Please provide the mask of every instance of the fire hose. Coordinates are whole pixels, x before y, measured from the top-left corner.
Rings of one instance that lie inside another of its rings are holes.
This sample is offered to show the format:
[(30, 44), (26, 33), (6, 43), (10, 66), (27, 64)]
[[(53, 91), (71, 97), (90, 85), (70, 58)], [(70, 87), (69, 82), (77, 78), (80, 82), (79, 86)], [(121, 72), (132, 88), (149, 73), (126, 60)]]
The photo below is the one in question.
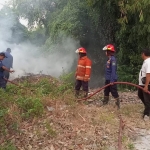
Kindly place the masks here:
[[(87, 97), (86, 98), (78, 99), (78, 101), (86, 100), (92, 97), (98, 93), (100, 92), (107, 87), (111, 86), (112, 84), (111, 82), (110, 84), (108, 84), (102, 87), (92, 94), (91, 94)], [(128, 82), (114, 82), (113, 84), (121, 84), (133, 86), (142, 90), (144, 90), (144, 88), (138, 85)], [(22, 88), (27, 89), (23, 87), (16, 83), (5, 78), (4, 78), (6, 81), (19, 87)], [(150, 94), (150, 91), (146, 92), (149, 94)]]
[[(120, 123), (118, 124), (120, 124), (119, 128), (118, 137), (118, 150), (122, 150), (122, 133), (125, 125), (122, 119), (121, 114), (119, 117)], [(92, 94), (91, 94), (87, 97), (86, 98), (78, 99), (78, 101), (81, 101), (86, 100), (92, 97), (98, 93), (100, 92), (107, 87), (111, 86), (112, 84), (111, 82), (110, 84), (108, 84), (102, 87)], [(132, 83), (126, 82), (114, 82), (113, 84), (121, 84), (133, 86), (139, 89), (144, 90), (144, 88), (138, 85)], [(21, 88), (27, 89), (23, 87), (16, 83), (5, 78), (4, 77), (5, 80)], [(150, 91), (146, 92), (149, 94), (150, 94)]]
[[(121, 116), (121, 115), (120, 113), (119, 118), (120, 122), (119, 120), (119, 125), (118, 140), (118, 150), (122, 150), (122, 138), (123, 134), (122, 136), (124, 128), (125, 125)], [(77, 100), (80, 101), (87, 100), (88, 99), (100, 92), (107, 87), (111, 86), (112, 84), (110, 84), (112, 83), (108, 84), (102, 87), (92, 94), (85, 98), (79, 99)], [(132, 83), (126, 82), (114, 82), (113, 84), (123, 84), (133, 86), (139, 89), (144, 90), (144, 88), (138, 85)], [(150, 91), (146, 92), (149, 94), (150, 94)]]
[[(107, 87), (111, 86), (112, 84), (111, 82), (110, 84), (108, 84), (102, 87), (92, 94), (91, 94), (87, 97), (86, 98), (78, 99), (78, 101), (86, 100), (92, 97), (98, 93), (100, 92)], [(123, 84), (133, 86), (142, 90), (144, 90), (144, 88), (138, 85), (132, 83), (126, 82), (114, 82), (113, 84)], [(150, 94), (150, 91), (146, 92), (149, 94)]]
[(14, 82), (9, 80), (6, 78), (4, 78), (4, 80), (10, 83), (20, 87), (20, 85)]
[[(29, 90), (28, 88), (23, 87), (20, 85), (16, 83), (5, 78), (3, 79), (6, 81), (19, 87), (26, 90)], [(35, 91), (33, 90), (31, 90), (31, 91)]]

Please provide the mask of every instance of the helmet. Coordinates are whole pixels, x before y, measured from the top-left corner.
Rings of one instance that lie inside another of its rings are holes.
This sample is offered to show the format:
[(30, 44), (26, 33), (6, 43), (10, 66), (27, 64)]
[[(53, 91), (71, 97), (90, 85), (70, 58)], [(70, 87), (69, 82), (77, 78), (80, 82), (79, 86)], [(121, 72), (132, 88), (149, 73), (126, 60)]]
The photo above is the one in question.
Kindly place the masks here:
[(85, 48), (82, 47), (78, 49), (74, 52), (79, 53), (85, 53), (86, 55), (86, 51)]
[(110, 44), (106, 45), (103, 49), (103, 50), (107, 50), (110, 51), (115, 52), (114, 46)]

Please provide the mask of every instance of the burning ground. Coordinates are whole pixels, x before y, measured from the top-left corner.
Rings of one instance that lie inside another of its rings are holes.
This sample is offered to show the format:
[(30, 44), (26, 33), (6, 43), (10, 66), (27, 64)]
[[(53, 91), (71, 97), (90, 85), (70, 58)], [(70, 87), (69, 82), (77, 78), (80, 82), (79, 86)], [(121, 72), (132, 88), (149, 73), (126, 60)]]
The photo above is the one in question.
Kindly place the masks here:
[(77, 103), (74, 98), (73, 89), (73, 85), (69, 81), (69, 76), (63, 76), (58, 80), (50, 76), (42, 75), (30, 75), (13, 80), (22, 87), (18, 87), (10, 84), (7, 89), (7, 92), (0, 91), (1, 95), (0, 125), (0, 149), (23, 150), (81, 150), (79, 149), (88, 150), (115, 150), (118, 146), (119, 119), (120, 114), (125, 125), (122, 134), (122, 146), (124, 150), (130, 150), (134, 149), (134, 143), (139, 135), (138, 131), (141, 129), (147, 130), (150, 126), (149, 122), (144, 122), (141, 118), (143, 107), (138, 98), (136, 92), (120, 92), (121, 101), (121, 109), (118, 111), (115, 107), (113, 99), (111, 99), (110, 104), (104, 107), (100, 107), (101, 102), (98, 100), (102, 98), (102, 93), (98, 94), (91, 99), (90, 102), (83, 102)]

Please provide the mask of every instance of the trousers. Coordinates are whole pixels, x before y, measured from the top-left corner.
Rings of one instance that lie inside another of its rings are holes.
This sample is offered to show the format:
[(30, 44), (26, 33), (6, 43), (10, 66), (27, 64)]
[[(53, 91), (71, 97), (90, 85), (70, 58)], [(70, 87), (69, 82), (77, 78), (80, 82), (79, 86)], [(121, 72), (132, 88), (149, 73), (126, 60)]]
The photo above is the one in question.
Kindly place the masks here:
[(5, 89), (6, 89), (6, 82), (3, 77), (0, 77), (0, 88)]
[[(149, 116), (150, 116), (150, 94), (144, 92), (143, 90), (139, 89), (138, 90), (138, 96), (141, 100), (143, 102), (145, 109), (144, 107), (144, 111), (143, 114)], [(148, 86), (148, 90), (150, 91), (150, 86)], [(145, 86), (140, 86), (143, 87)]]
[[(104, 90), (104, 96), (109, 96), (109, 93), (111, 93), (114, 98), (118, 98), (119, 97), (118, 93), (117, 86), (115, 83), (114, 85), (112, 85), (108, 87), (107, 86)], [(105, 82), (105, 86), (106, 85), (110, 83), (110, 80), (106, 80)], [(115, 80), (115, 82), (116, 82), (116, 81)]]
[(77, 91), (79, 91), (82, 86), (83, 90), (83, 91), (88, 92), (88, 81), (76, 80), (75, 89)]

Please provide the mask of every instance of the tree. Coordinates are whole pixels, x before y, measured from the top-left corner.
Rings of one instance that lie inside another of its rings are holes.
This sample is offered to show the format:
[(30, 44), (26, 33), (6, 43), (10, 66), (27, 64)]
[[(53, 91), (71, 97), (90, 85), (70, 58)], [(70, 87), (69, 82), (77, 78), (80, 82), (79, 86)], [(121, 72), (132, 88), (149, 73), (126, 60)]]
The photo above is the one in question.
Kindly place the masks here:
[(146, 0), (141, 1), (133, 0), (128, 1), (126, 0), (121, 0), (123, 1), (119, 1), (120, 11), (120, 18), (117, 22), (121, 25), (119, 30), (116, 35), (117, 42), (120, 50), (118, 54), (119, 58), (119, 62), (120, 66), (119, 71), (120, 69), (120, 79), (137, 83), (137, 78), (142, 62), (140, 55), (141, 50), (150, 46), (150, 34), (149, 36), (150, 28), (150, 14), (149, 10), (150, 6), (150, 1)]
[(13, 0), (12, 7), (13, 11), (16, 13), (18, 18), (22, 17), (27, 19), (29, 23), (30, 31), (28, 35), (30, 40), (34, 43), (36, 43), (37, 37), (41, 37), (44, 40), (41, 40), (39, 45), (43, 45), (43, 48), (49, 50), (51, 46), (59, 44), (63, 42), (66, 37), (70, 37), (80, 42), (80, 46), (84, 46), (87, 50), (89, 55), (93, 61), (93, 77), (100, 81), (102, 76), (104, 76), (102, 68), (105, 68), (100, 64), (104, 64), (104, 55), (101, 50), (105, 45), (110, 43), (115, 45), (119, 62), (119, 80), (125, 81), (129, 81), (137, 83), (137, 76), (139, 69), (141, 65), (140, 52), (142, 48), (150, 46), (150, 34), (149, 36), (150, 28), (150, 19), (149, 15), (150, 1), (148, 0), (106, 0), (62, 0)]
[(25, 26), (22, 25), (19, 21), (19, 19), (15, 11), (14, 12), (11, 8), (7, 7), (2, 7), (4, 8), (0, 10), (0, 29), (2, 38), (1, 39), (2, 41), (6, 41), (12, 43), (17, 43), (17, 44), (26, 40), (27, 40), (28, 36), (28, 32)]

